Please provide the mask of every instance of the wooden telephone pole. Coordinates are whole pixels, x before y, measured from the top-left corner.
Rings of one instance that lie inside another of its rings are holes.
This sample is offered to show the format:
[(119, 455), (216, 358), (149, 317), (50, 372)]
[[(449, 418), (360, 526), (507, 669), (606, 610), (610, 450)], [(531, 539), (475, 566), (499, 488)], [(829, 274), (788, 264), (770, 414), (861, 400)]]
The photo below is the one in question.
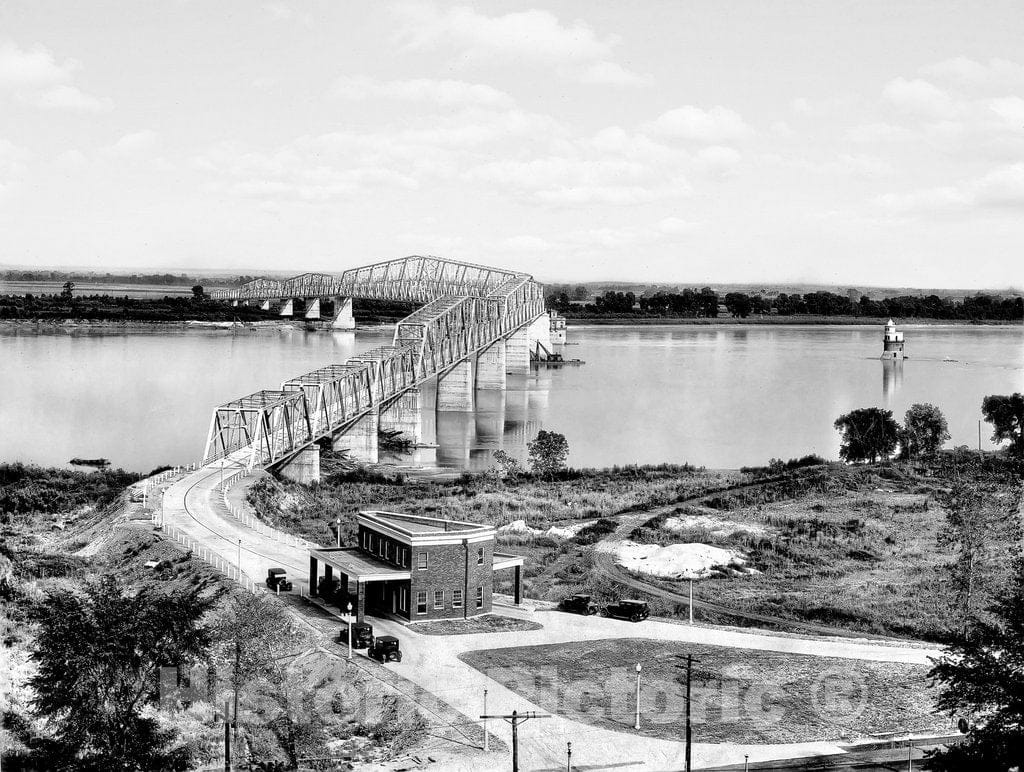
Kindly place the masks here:
[(481, 715), (480, 719), (501, 719), (506, 721), (512, 725), (512, 772), (519, 772), (518, 737), (518, 725), (532, 718), (538, 719), (545, 718), (551, 718), (550, 714), (539, 714), (535, 712), (529, 712), (519, 713), (513, 709), (512, 714), (502, 715)]

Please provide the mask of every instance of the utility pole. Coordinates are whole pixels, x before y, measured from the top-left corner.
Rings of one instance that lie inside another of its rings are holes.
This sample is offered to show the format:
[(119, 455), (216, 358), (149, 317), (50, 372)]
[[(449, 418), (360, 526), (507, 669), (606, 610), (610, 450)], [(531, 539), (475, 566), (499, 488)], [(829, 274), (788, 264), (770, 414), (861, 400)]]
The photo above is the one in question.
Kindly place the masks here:
[(693, 623), (693, 581), (691, 577), (689, 580), (689, 603), (688, 607), (689, 615), (689, 624), (692, 625)]
[(237, 746), (238, 724), (238, 707), (240, 679), (240, 641), (236, 639), (236, 650), (234, 688), (233, 723), (233, 742)]
[(230, 717), (229, 712), (230, 706), (229, 702), (225, 699), (224, 714), (224, 772), (231, 772), (231, 746), (230, 723)]
[(692, 666), (694, 662), (700, 662), (688, 654), (686, 658), (685, 731), (685, 772), (691, 772), (692, 766), (692, 759), (691, 755), (692, 745), (691, 702)]
[(566, 772), (572, 772), (572, 766), (571, 762), (572, 752), (572, 746), (571, 742), (567, 742), (567, 763)]
[(642, 667), (640, 663), (637, 663), (635, 667), (636, 677), (635, 719), (634, 726), (635, 731), (640, 729), (640, 705), (641, 683), (641, 675)]
[(981, 425), (982, 423), (980, 419), (978, 422), (978, 448), (980, 453), (982, 449), (982, 439), (981, 430), (982, 432)]
[(525, 712), (521, 714), (514, 710), (510, 714), (490, 715), (484, 714), (479, 717), (484, 720), (493, 718), (505, 720), (512, 725), (512, 772), (519, 772), (518, 735), (518, 725), (528, 720), (533, 719), (551, 718), (550, 714), (540, 714), (533, 712)]
[[(489, 737), (488, 724), (485, 718), (483, 722), (484, 740), (484, 751), (489, 753)], [(485, 688), (483, 692), (483, 704), (484, 714), (487, 714), (487, 700), (488, 690)]]
[(687, 654), (687, 661), (686, 700), (686, 728), (685, 767), (685, 772), (691, 772), (691, 744), (692, 740), (691, 723), (691, 687), (692, 665), (692, 655)]

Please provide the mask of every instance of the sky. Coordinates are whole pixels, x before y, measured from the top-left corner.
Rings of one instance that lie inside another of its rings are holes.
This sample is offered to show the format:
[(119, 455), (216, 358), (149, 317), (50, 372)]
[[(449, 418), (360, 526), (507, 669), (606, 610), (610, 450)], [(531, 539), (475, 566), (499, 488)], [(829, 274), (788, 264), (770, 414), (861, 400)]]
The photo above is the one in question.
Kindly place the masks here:
[(0, 4), (0, 264), (143, 270), (331, 271), (412, 254), (430, 254), (529, 272), (542, 281), (807, 282), (860, 286), (997, 288), (1024, 284), (1024, 12), (1018, 0), (824, 1), (701, 0), (525, 3), (337, 2), (6, 0)]

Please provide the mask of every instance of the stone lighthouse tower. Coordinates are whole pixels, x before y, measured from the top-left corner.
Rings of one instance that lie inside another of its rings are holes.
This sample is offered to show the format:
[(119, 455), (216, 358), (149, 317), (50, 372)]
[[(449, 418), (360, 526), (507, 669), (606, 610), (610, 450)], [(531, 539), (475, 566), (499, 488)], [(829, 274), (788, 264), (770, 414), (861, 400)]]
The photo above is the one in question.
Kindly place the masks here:
[(890, 318), (885, 326), (883, 342), (883, 352), (880, 359), (902, 360), (904, 357), (904, 334), (897, 331), (894, 321)]

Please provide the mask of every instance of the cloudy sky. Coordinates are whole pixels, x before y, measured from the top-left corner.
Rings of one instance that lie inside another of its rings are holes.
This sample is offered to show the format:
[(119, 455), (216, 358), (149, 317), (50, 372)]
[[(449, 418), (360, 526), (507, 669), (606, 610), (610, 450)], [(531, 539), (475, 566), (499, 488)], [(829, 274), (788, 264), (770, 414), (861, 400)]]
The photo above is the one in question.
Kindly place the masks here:
[(805, 281), (937, 287), (1019, 287), (1024, 239), (1024, 14), (1019, 0), (770, 2), (730, 0), (442, 4), (426, 2), (137, 2), (6, 0), (0, 6), (0, 264), (39, 266), (333, 270), (409, 254), (433, 254), (530, 271), (542, 280), (614, 279), (675, 282)]

